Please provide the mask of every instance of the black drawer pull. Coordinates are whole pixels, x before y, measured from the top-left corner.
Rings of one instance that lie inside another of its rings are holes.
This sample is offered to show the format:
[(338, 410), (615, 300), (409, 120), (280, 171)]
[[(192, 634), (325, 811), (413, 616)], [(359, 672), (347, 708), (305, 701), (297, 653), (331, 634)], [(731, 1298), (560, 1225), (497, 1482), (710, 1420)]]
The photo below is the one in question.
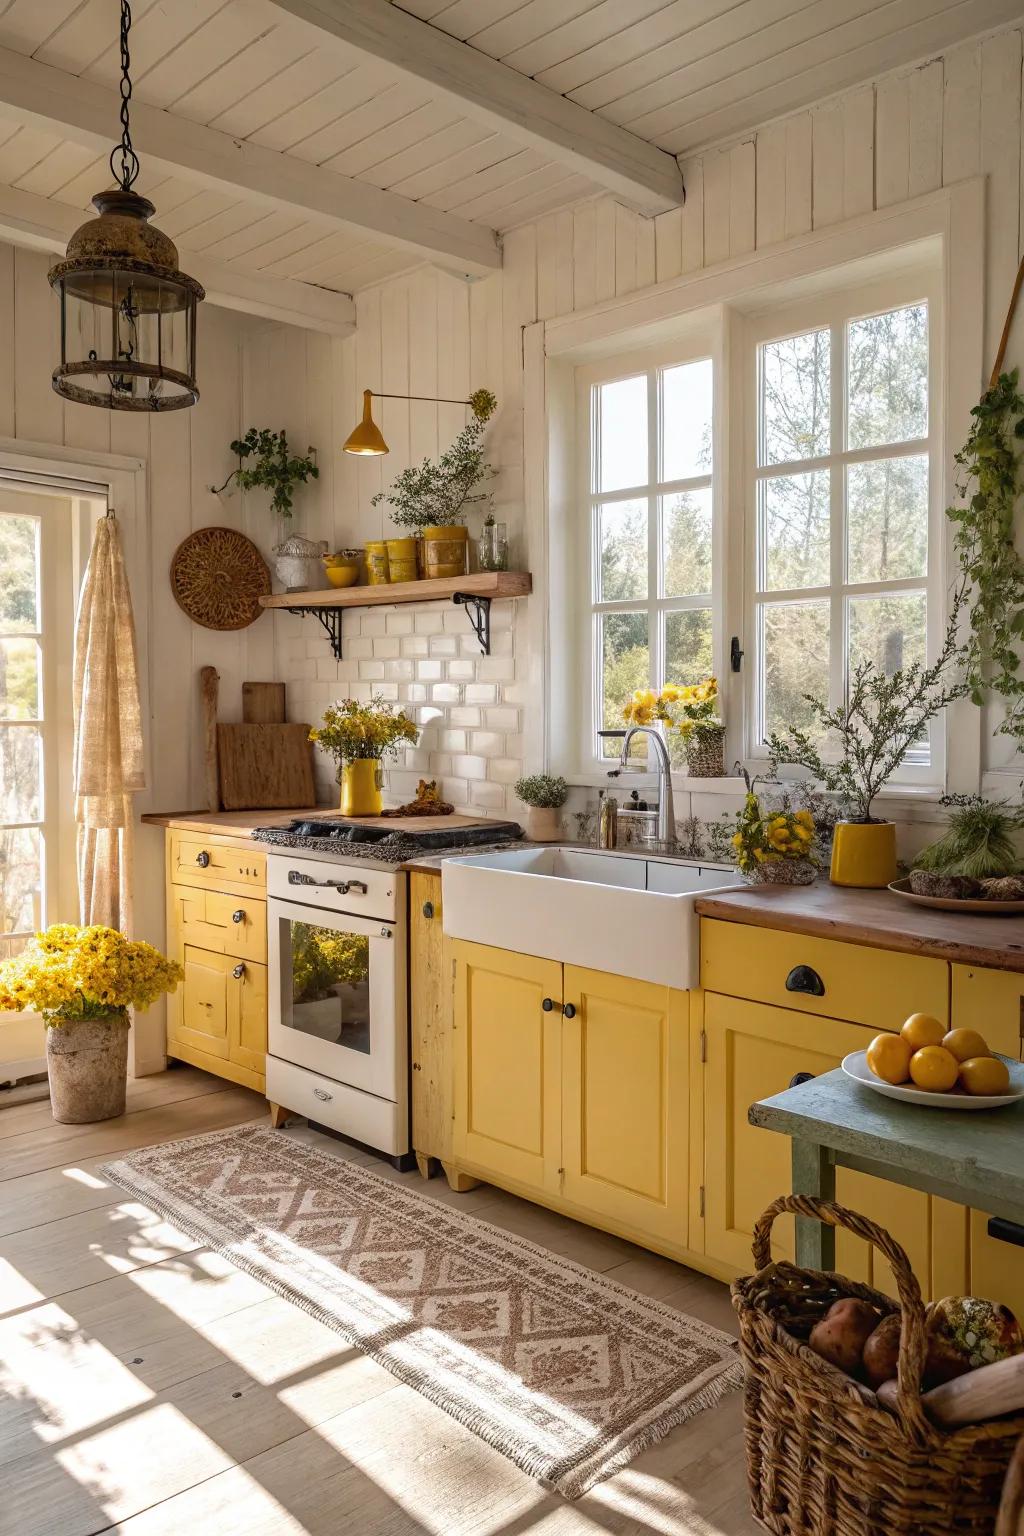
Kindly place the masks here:
[(210, 863), (210, 855), (207, 851), (203, 850), (197, 854), (195, 862), (202, 868), (208, 867)]
[(553, 999), (549, 997), (545, 997), (542, 1001), (542, 1007), (543, 1011), (548, 1012), (552, 1011), (555, 1007)]
[(422, 914), (425, 919), (430, 920), (434, 917), (434, 904), (429, 900), (424, 902), (422, 908)]
[(788, 1087), (792, 1089), (814, 1079), (815, 1074), (802, 1071), (795, 1074), (790, 1081)]
[(987, 1229), (988, 1235), (996, 1240), (1009, 1243), (1016, 1246), (1024, 1247), (1024, 1225), (1005, 1218), (993, 1217), (988, 1220)]
[(826, 989), (822, 979), (814, 969), (806, 965), (797, 965), (787, 975), (785, 986), (787, 991), (805, 994), (817, 997), (824, 997)]
[(564, 1006), (563, 1011), (563, 1016), (568, 1019), (571, 1019), (575, 1017), (577, 1012), (576, 1006), (570, 1003)]

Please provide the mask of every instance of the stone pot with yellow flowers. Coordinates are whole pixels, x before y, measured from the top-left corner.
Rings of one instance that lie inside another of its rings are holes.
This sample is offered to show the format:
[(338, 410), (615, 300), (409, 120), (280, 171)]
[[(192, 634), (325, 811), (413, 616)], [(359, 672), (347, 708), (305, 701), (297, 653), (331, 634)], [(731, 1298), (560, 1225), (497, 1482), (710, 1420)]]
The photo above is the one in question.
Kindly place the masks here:
[(347, 699), (327, 707), (321, 726), (311, 729), (309, 738), (330, 753), (337, 762), (337, 779), (340, 786), (340, 809), (343, 816), (379, 816), (382, 811), (381, 791), (383, 786), (382, 760), (397, 753), (405, 745), (415, 746), (419, 735), (416, 725), (404, 712), (395, 708), (379, 695), (373, 695), (367, 704)]
[(182, 968), (147, 943), (130, 941), (119, 931), (100, 925), (84, 927), (56, 924), (32, 939), (20, 955), (0, 965), (0, 1010), (41, 1012), (47, 1028), (47, 1060), (52, 1116), (59, 1123), (75, 1124), (102, 1121), (125, 1113), (129, 1009), (145, 1009), (166, 992), (173, 991), (183, 976)]
[(743, 807), (737, 814), (737, 829), (732, 839), (740, 872), (749, 883), (803, 885), (811, 884), (816, 877), (817, 867), (812, 851), (815, 834), (814, 819), (809, 811), (768, 810), (763, 808), (754, 788), (754, 783), (746, 773), (747, 791)]
[(674, 731), (683, 743), (688, 772), (691, 777), (725, 777), (725, 728), (718, 715), (718, 684), (714, 676), (700, 683), (692, 685), (665, 684), (660, 692), (653, 689), (638, 689), (624, 708), (623, 717), (629, 724), (648, 725), (660, 722), (666, 734)]

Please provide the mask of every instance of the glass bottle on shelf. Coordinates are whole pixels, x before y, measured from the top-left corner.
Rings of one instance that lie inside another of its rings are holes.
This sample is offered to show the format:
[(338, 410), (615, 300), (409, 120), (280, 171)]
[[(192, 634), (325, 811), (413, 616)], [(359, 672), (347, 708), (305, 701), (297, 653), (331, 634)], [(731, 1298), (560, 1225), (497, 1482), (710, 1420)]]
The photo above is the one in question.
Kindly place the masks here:
[(489, 513), (484, 523), (478, 542), (478, 563), (480, 571), (489, 572), (504, 571), (508, 569), (508, 550), (507, 523), (494, 520), (493, 513)]

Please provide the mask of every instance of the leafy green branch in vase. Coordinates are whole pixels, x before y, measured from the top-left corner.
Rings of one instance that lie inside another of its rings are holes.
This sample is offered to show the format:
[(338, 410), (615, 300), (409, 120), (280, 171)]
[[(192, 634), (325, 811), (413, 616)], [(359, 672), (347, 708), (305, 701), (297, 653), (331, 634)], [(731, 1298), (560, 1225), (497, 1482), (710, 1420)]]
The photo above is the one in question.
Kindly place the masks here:
[(476, 489), (499, 472), (485, 462), (483, 436), (487, 423), (497, 406), (496, 397), (488, 390), (478, 390), (469, 398), (474, 416), (435, 463), (426, 457), (419, 466), (410, 466), (399, 474), (387, 489), (374, 495), (370, 503), (375, 506), (385, 503), (391, 508), (390, 517), (395, 525), (419, 533), (426, 527), (454, 525), (466, 506), (485, 500), (488, 492)]

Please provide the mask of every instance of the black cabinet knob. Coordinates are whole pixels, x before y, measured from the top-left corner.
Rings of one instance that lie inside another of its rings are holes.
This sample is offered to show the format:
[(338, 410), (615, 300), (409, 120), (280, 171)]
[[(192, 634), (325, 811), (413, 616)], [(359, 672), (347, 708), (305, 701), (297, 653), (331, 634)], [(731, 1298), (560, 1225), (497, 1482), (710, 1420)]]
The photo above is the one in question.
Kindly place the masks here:
[(232, 914), (232, 922), (235, 924), (239, 924), (243, 922), (245, 918), (245, 913), (244, 909), (236, 909)]
[(818, 973), (812, 967), (805, 965), (796, 965), (787, 975), (785, 985), (787, 991), (819, 997), (825, 996), (825, 985)]
[(241, 979), (244, 975), (245, 971), (245, 967), (244, 963), (239, 963), (232, 969), (232, 976), (236, 979)]
[(196, 857), (196, 862), (200, 867), (205, 868), (209, 866), (210, 862), (210, 856), (208, 852), (203, 849)]
[(987, 1232), (991, 1238), (1020, 1247), (1024, 1247), (1024, 1226), (1005, 1218), (991, 1217), (987, 1224)]
[(815, 1074), (808, 1072), (798, 1072), (792, 1078), (789, 1084), (789, 1088), (794, 1088), (814, 1079)]
[(422, 910), (422, 914), (425, 919), (429, 920), (433, 919), (435, 912), (434, 904), (430, 900), (423, 902)]
[(549, 997), (545, 997), (542, 1001), (542, 1007), (543, 1011), (548, 1012), (552, 1011), (555, 1006), (553, 999)]
[(576, 1016), (577, 1010), (573, 1004), (569, 1003), (564, 1006), (563, 1011), (563, 1016), (568, 1019), (572, 1019)]

